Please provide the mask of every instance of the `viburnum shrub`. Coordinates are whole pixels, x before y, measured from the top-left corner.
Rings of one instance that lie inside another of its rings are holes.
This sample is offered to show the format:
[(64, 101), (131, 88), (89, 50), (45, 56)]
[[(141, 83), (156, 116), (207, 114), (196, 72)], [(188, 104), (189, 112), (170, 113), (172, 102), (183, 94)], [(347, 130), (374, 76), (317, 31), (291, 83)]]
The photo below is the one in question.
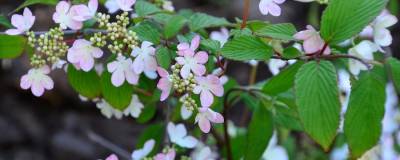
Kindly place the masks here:
[[(83, 100), (94, 102), (102, 114), (108, 118), (134, 117), (139, 123), (148, 123), (155, 115), (157, 109), (163, 110), (166, 121), (151, 123), (140, 138), (131, 156), (118, 155), (125, 158), (162, 160), (183, 159), (205, 160), (214, 159), (262, 159), (276, 160), (292, 158), (296, 160), (295, 149), (305, 146), (294, 146), (288, 151), (278, 144), (278, 140), (289, 136), (289, 132), (304, 132), (326, 152), (331, 152), (339, 143), (348, 145), (350, 159), (370, 157), (381, 148), (374, 147), (387, 132), (382, 130), (382, 121), (384, 117), (386, 100), (396, 94), (387, 95), (384, 89), (394, 85), (400, 92), (400, 61), (391, 56), (392, 37), (388, 28), (397, 23), (397, 18), (386, 9), (387, 0), (316, 0), (311, 5), (325, 7), (319, 23), (301, 27), (298, 32), (292, 23), (275, 24), (259, 20), (248, 20), (250, 0), (245, 0), (243, 17), (231, 22), (225, 19), (189, 10), (175, 10), (170, 0), (107, 0), (104, 4), (109, 13), (98, 12), (99, 2), (95, 0), (85, 2), (48, 0), (27, 0), (11, 17), (11, 23), (3, 17), (0, 21), (8, 29), (0, 35), (0, 58), (16, 58), (24, 52), (29, 55), (31, 69), (20, 80), (20, 87), (38, 97), (55, 87), (50, 72), (59, 69), (64, 70), (71, 86)], [(56, 5), (52, 18), (55, 26), (47, 31), (30, 31), (36, 18), (27, 6), (37, 3)], [(225, 74), (232, 60), (248, 63), (253, 67), (248, 86), (242, 86)], [(241, 100), (253, 114), (247, 128), (236, 127), (228, 118), (228, 111)], [(265, 16), (280, 16), (284, 0), (260, 0), (259, 11)], [(255, 81), (257, 66), (267, 63), (273, 77), (259, 82)], [(117, 155), (111, 155), (106, 160), (117, 160)], [(315, 0), (297, 0), (303, 2), (310, 2)]]

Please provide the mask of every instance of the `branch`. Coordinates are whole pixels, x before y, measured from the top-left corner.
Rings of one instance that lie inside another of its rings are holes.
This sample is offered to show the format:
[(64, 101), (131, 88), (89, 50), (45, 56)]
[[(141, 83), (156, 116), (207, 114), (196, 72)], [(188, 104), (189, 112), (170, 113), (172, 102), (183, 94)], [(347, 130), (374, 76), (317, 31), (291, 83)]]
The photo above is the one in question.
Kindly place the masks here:
[(97, 134), (91, 131), (87, 131), (87, 135), (89, 139), (108, 149), (126, 159), (130, 160), (131, 158), (130, 153), (127, 151), (123, 149), (109, 141)]
[(247, 21), (249, 13), (250, 4), (250, 0), (244, 0), (245, 2), (244, 1), (243, 15), (241, 27), (241, 29), (244, 29), (246, 27), (247, 23)]
[[(94, 29), (85, 29), (81, 32), (80, 30), (64, 30), (64, 35), (73, 35), (77, 33), (91, 34), (100, 32), (103, 33), (107, 33), (107, 31), (106, 30)], [(34, 35), (37, 36), (47, 33), (49, 31), (34, 31)], [(7, 34), (4, 32), (0, 32), (0, 34)]]

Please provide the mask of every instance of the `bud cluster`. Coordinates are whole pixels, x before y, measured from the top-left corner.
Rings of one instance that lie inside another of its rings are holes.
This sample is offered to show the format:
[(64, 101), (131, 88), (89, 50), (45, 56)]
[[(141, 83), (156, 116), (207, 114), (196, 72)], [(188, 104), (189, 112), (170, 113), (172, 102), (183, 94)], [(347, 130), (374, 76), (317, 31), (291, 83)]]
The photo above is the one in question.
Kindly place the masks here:
[(46, 64), (46, 63), (53, 64), (57, 62), (61, 57), (65, 56), (68, 50), (68, 46), (66, 42), (64, 42), (64, 33), (60, 27), (50, 29), (47, 33), (40, 35), (37, 39), (35, 36), (33, 32), (27, 32), (28, 39), (28, 43), (31, 47), (35, 47), (38, 52), (38, 55), (34, 54), (31, 58), (31, 65), (35, 67), (40, 67)]
[(187, 110), (192, 111), (197, 108), (197, 106), (196, 102), (192, 97), (188, 95), (185, 95), (183, 96), (178, 100), (183, 104), (182, 107), (186, 107)]
[(106, 40), (107, 36), (100, 32), (96, 33), (93, 35), (94, 36), (90, 38), (90, 40), (94, 46), (99, 47), (100, 47), (100, 48), (105, 46), (107, 42)]
[(190, 73), (189, 77), (186, 79), (181, 78), (180, 73), (180, 71), (182, 67), (180, 64), (175, 64), (171, 66), (172, 74), (170, 77), (170, 81), (172, 82), (172, 87), (179, 93), (184, 93), (184, 92), (188, 93), (192, 92), (193, 88), (196, 86), (196, 82), (192, 73)]

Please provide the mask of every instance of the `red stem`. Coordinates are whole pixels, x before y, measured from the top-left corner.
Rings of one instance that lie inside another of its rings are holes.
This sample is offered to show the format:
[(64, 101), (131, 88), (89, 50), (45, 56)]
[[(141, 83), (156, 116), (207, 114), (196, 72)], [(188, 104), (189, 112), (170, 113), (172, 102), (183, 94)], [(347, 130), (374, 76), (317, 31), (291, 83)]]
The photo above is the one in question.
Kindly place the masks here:
[(242, 17), (243, 21), (242, 19), (241, 29), (243, 29), (247, 26), (247, 22), (249, 13), (250, 4), (250, 0), (243, 0), (245, 1), (244, 3), (243, 14), (243, 19)]

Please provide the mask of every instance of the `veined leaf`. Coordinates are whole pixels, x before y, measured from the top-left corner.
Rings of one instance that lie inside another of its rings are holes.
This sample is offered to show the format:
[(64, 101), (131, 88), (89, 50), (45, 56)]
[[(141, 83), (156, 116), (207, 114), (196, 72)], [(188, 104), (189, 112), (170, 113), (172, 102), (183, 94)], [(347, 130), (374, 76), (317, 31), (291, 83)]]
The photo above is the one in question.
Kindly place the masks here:
[(121, 86), (119, 87), (115, 87), (111, 82), (111, 74), (106, 71), (102, 73), (101, 80), (101, 87), (103, 95), (103, 98), (111, 105), (115, 108), (120, 110), (124, 110), (130, 104), (133, 92), (133, 89), (131, 85), (126, 82)]
[(171, 38), (177, 34), (183, 28), (187, 21), (184, 16), (177, 15), (173, 17), (169, 19), (169, 20), (166, 24), (164, 30), (164, 35), (167, 39)]
[(169, 51), (169, 49), (165, 47), (162, 47), (157, 50), (156, 55), (157, 62), (162, 68), (167, 69), (170, 67), (172, 57), (171, 55), (171, 51)]
[(385, 66), (387, 66), (390, 73), (388, 73), (392, 79), (393, 82), (399, 94), (400, 92), (400, 61), (394, 58), (389, 58), (387, 61), (387, 65)]
[(303, 61), (299, 61), (294, 64), (283, 70), (277, 75), (273, 77), (268, 81), (266, 83), (263, 87), (263, 92), (269, 95), (276, 95), (283, 92), (288, 90), (294, 86), (295, 76), (297, 72), (304, 63)]
[(11, 59), (19, 57), (23, 52), (26, 44), (26, 39), (21, 36), (16, 36), (6, 35), (0, 34), (0, 59)]
[(226, 26), (230, 24), (225, 18), (220, 18), (212, 16), (202, 13), (196, 13), (192, 15), (189, 20), (189, 26), (190, 30), (195, 31), (205, 28), (214, 27)]
[(330, 0), (328, 6), (324, 12), (322, 17), (321, 26), (321, 34), (324, 39), (331, 44), (336, 44), (348, 39), (361, 32), (372, 20), (379, 15), (379, 14), (384, 8), (386, 6), (387, 0)]
[(140, 16), (144, 16), (158, 12), (159, 12), (162, 10), (155, 5), (146, 1), (140, 0), (138, 0), (135, 5), (135, 9), (136, 13)]
[(256, 31), (256, 35), (264, 37), (266, 37), (283, 40), (293, 40), (293, 35), (297, 32), (296, 29), (293, 24), (287, 23), (281, 23), (283, 24), (278, 24), (268, 25)]
[(154, 23), (148, 21), (144, 21), (133, 27), (132, 30), (136, 32), (138, 36), (141, 41), (147, 41), (151, 42), (155, 44), (159, 44), (160, 42), (161, 33), (160, 32), (158, 29), (158, 25), (157, 27)]
[(69, 65), (68, 68), (67, 74), (68, 78), (68, 80), (73, 89), (83, 96), (92, 99), (90, 98), (95, 98), (101, 95), (100, 78), (97, 74), (96, 71), (92, 70), (88, 72), (86, 72), (82, 70), (77, 70), (73, 65)]
[(272, 48), (259, 39), (255, 37), (251, 36), (241, 36), (227, 42), (224, 46), (221, 51), (223, 56), (228, 59), (236, 60), (240, 61), (251, 60), (268, 60), (272, 56), (273, 52)]
[(364, 153), (376, 145), (379, 140), (381, 133), (382, 124), (381, 124), (384, 114), (385, 106), (385, 84), (383, 80), (372, 72), (364, 72), (361, 76), (359, 80), (354, 83), (353, 84), (347, 111), (345, 116), (344, 127), (344, 132), (353, 158), (361, 157)]
[(16, 9), (14, 10), (17, 11), (18, 11), (23, 8), (31, 5), (38, 4), (51, 5), (55, 5), (60, 1), (56, 0), (27, 0)]
[(0, 25), (4, 26), (6, 28), (11, 28), (12, 26), (12, 25), (8, 19), (3, 15), (0, 15)]
[(316, 62), (315, 60), (302, 66), (296, 74), (295, 87), (296, 103), (298, 107), (299, 117), (303, 124), (305, 131), (326, 150), (328, 150), (336, 135), (340, 120), (340, 108), (339, 93), (337, 85), (337, 76), (335, 68), (331, 62), (325, 61)]

